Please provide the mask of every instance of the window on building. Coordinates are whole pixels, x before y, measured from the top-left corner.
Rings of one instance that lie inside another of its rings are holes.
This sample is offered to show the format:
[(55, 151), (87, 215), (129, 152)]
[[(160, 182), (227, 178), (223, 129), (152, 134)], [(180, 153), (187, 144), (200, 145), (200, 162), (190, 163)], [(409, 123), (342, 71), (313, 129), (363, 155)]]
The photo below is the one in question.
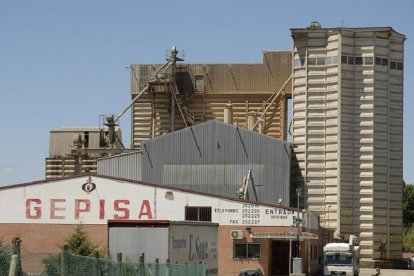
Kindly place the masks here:
[(341, 55), (341, 63), (343, 64), (347, 64), (347, 59), (348, 61), (347, 56), (343, 55), (342, 57)]
[(355, 60), (355, 65), (362, 65), (363, 64), (363, 60), (362, 57), (355, 57), (355, 58), (354, 62)]
[(325, 58), (320, 58), (322, 57), (318, 58), (317, 59), (317, 65), (325, 65)]
[(198, 207), (186, 206), (185, 209), (185, 220), (194, 221), (211, 221), (211, 207)]
[(364, 64), (367, 65), (373, 65), (373, 57), (365, 57), (364, 60)]
[(388, 59), (386, 58), (382, 58), (382, 65), (384, 66), (388, 66)]
[(348, 64), (354, 64), (355, 62), (354, 63), (355, 59), (353, 56), (348, 56)]
[(235, 243), (234, 246), (234, 259), (260, 259), (261, 257), (261, 244), (259, 243)]
[(390, 64), (390, 69), (397, 69), (397, 62), (395, 62), (391, 61)]
[(381, 65), (382, 63), (382, 62), (381, 58), (377, 57), (375, 59), (375, 64), (377, 65)]
[(397, 70), (403, 70), (403, 63), (401, 62), (397, 62)]
[(308, 65), (316, 65), (316, 58), (308, 58)]

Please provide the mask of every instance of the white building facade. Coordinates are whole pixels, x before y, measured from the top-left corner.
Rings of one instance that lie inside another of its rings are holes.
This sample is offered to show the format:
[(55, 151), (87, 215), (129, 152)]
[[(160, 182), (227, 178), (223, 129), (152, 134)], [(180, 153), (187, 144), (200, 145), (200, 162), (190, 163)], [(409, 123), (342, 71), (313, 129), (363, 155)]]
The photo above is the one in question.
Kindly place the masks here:
[[(95, 175), (82, 175), (75, 177), (0, 187), (0, 235), (2, 241), (10, 241), (17, 235), (22, 241), (22, 263), (24, 271), (30, 273), (43, 272), (42, 260), (50, 254), (57, 254), (61, 249), (59, 248), (77, 225), (82, 224), (93, 244), (110, 252), (114, 259), (117, 252), (123, 252), (126, 258), (128, 252), (145, 253), (148, 262), (154, 262), (154, 257), (160, 257), (160, 263), (166, 262), (165, 258), (182, 263), (207, 263), (207, 269), (219, 275), (237, 275), (243, 269), (259, 269), (266, 275), (288, 270), (290, 224), (298, 214), (304, 222), (297, 230), (300, 235), (301, 248), (300, 253), (304, 259), (303, 268), (313, 273), (319, 269), (318, 258), (322, 253), (322, 240), (317, 238), (320, 234), (317, 216), (309, 213), (305, 214), (289, 207), (248, 201), (159, 185)], [(136, 237), (151, 232), (152, 239), (148, 239), (148, 244), (137, 244)], [(170, 248), (164, 255), (156, 255), (159, 248)], [(169, 224), (170, 236), (165, 234), (167, 230), (159, 226)], [(312, 251), (312, 256), (306, 253)]]

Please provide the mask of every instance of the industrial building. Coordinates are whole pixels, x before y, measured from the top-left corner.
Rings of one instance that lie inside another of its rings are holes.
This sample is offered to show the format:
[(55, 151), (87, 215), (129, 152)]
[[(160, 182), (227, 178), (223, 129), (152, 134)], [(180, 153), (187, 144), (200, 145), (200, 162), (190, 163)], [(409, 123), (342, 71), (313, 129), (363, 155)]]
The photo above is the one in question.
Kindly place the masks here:
[[(50, 179), (90, 172), (96, 174), (96, 169), (97, 159), (106, 156), (116, 155), (128, 151), (122, 144), (122, 133), (120, 128), (116, 127), (111, 135), (109, 127), (96, 127), (70, 128), (66, 128), (56, 128), (50, 130), (49, 147), (49, 154), (45, 161), (46, 165), (45, 178)], [(116, 136), (114, 143), (110, 143), (110, 136)]]
[(291, 29), (294, 46), (292, 53), (293, 59), (293, 146), (302, 174), (303, 184), (307, 192), (307, 203), (309, 210), (320, 214), (322, 225), (336, 231), (337, 236), (342, 237), (352, 234), (359, 234), (361, 243), (361, 257), (363, 261), (378, 259), (386, 260), (401, 259), (402, 237), (403, 129), (403, 65), (405, 36), (388, 27), (380, 28), (321, 28), (319, 23), (315, 22), (308, 28)]
[(275, 204), (259, 203), (231, 197), (227, 197), (130, 180), (94, 175), (81, 175), (64, 178), (0, 187), (0, 210), (7, 210), (0, 215), (0, 236), (5, 240), (10, 240), (18, 235), (22, 241), (22, 265), (25, 272), (41, 272), (43, 268), (42, 260), (50, 254), (58, 253), (63, 242), (73, 231), (76, 225), (82, 224), (94, 244), (108, 250), (112, 256), (120, 252), (131, 261), (144, 252), (147, 261), (151, 262), (150, 258), (158, 257), (161, 264), (166, 262), (166, 258), (184, 263), (207, 263), (208, 275), (238, 275), (243, 269), (256, 269), (267, 275), (277, 275), (286, 274), (289, 268), (289, 249), (292, 248), (293, 256), (297, 256), (296, 243), (289, 247), (289, 238), (292, 232), (291, 226), (294, 216), (300, 216), (304, 221), (300, 228), (292, 229), (300, 240), (304, 271), (314, 272), (318, 270), (318, 259), (322, 246), (317, 216)]
[(241, 197), (257, 202), (278, 203), (289, 207), (291, 200), (290, 196), (291, 186), (290, 180), (291, 152), (290, 143), (225, 123), (217, 121), (211, 121), (171, 133), (141, 142), (141, 151), (104, 158), (98, 160), (98, 174), (172, 186), (201, 192), (205, 192), (222, 196)]
[[(287, 99), (291, 97), (291, 53), (287, 51), (263, 51), (263, 62), (259, 64), (184, 64), (177, 51), (174, 47), (166, 64), (131, 64), (131, 91), (132, 103), (127, 108), (132, 108), (131, 137), (132, 144), (130, 149), (123, 147), (120, 130), (116, 123), (126, 110), (114, 117), (109, 117), (112, 121), (101, 123), (101, 128), (53, 129), (50, 134), (50, 144), (49, 155), (46, 161), (46, 179), (78, 174), (82, 172), (95, 171), (97, 158), (106, 156), (110, 156), (133, 150), (139, 150), (142, 142), (170, 132), (212, 120), (222, 121), (226, 118), (227, 122), (236, 124), (241, 127), (255, 130), (275, 138), (286, 139), (287, 135)], [(104, 141), (92, 147), (87, 145), (75, 146), (72, 140), (74, 135), (81, 135), (84, 143), (88, 134)], [(119, 135), (108, 140), (108, 134), (111, 130)], [(79, 149), (72, 154), (73, 148)], [(58, 153), (53, 147), (59, 147)], [(64, 138), (63, 133), (68, 134)], [(76, 163), (77, 170), (74, 169)]]
[[(131, 103), (126, 109), (105, 124), (109, 138), (103, 147), (92, 161), (99, 175), (153, 183), (159, 185), (222, 197), (253, 201), (257, 204), (277, 204), (286, 208), (296, 206), (296, 188), (302, 188), (300, 208), (320, 216), (320, 226), (335, 232), (336, 239), (346, 239), (351, 233), (359, 236), (363, 266), (377, 266), (376, 260), (383, 262), (402, 259), (402, 165), (404, 36), (389, 27), (361, 28), (322, 28), (319, 23), (313, 21), (309, 28), (292, 28), (293, 47), (292, 51), (264, 51), (262, 64), (185, 64), (174, 46), (165, 64), (131, 64)], [(117, 127), (116, 122), (131, 106), (132, 110), (131, 126), (132, 150), (136, 152), (126, 154), (115, 134)], [(77, 164), (76, 169), (67, 173), (59, 167), (50, 175), (56, 176), (87, 171), (80, 165), (91, 152), (85, 145), (82, 134), (68, 158)], [(292, 97), (292, 121), (288, 123), (288, 100)], [(292, 147), (286, 141), (289, 131), (292, 135)], [(56, 142), (66, 149), (69, 142)], [(124, 154), (112, 156), (115, 151)]]

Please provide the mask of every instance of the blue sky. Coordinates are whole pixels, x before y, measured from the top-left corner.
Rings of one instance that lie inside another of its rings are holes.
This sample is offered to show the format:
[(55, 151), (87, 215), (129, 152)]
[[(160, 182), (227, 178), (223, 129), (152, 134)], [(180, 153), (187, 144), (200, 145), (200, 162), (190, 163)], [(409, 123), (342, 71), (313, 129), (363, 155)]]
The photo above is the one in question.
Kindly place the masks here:
[[(184, 0), (167, 1), (111, 0), (26, 0), (1, 0), (0, 5), (0, 115), (2, 120), (0, 146), (0, 186), (44, 179), (44, 160), (48, 152), (49, 129), (59, 127), (98, 126), (100, 114), (118, 113), (130, 102), (129, 87), (129, 70), (124, 68), (133, 63), (163, 63), (167, 52), (173, 44), (185, 51), (186, 63), (261, 63), (263, 50), (291, 50), (292, 44), (289, 28), (307, 27), (311, 21), (316, 20), (324, 27), (340, 27), (342, 19), (345, 27), (364, 27), (389, 26), (406, 35), (408, 39), (405, 44), (404, 117), (404, 180), (409, 183), (414, 183), (414, 146), (412, 140), (414, 132), (413, 60), (414, 16), (414, 1), (396, 0), (358, 1), (352, 0), (342, 1), (324, 0), (268, 1), (218, 0), (214, 1)], [(130, 144), (129, 113), (120, 120), (126, 146)]]

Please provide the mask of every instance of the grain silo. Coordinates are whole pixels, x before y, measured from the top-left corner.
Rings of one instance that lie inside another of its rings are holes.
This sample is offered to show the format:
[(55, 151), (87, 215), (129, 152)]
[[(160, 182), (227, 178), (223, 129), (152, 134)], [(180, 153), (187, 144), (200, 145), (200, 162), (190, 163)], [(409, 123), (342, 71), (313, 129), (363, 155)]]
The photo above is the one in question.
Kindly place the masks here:
[(293, 144), (302, 174), (309, 210), (320, 213), (322, 226), (335, 230), (338, 236), (345, 237), (350, 234), (360, 234), (362, 261), (376, 259), (384, 260), (401, 259), (402, 237), (402, 205), (403, 125), (403, 65), (405, 36), (388, 27), (362, 28), (322, 28), (318, 22), (313, 22), (309, 28), (297, 28), (291, 29), (293, 40)]

